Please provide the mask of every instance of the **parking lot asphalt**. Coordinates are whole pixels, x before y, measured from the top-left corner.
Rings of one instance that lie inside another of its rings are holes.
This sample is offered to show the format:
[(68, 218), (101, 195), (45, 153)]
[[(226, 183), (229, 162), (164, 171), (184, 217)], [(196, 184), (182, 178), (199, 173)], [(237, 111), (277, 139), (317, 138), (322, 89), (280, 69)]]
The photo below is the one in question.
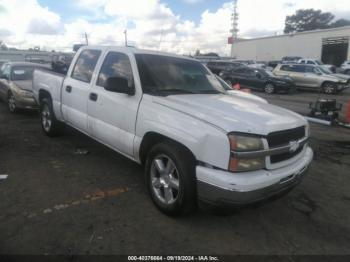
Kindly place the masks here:
[[(24, 113), (13, 115), (8, 112), (4, 104), (0, 102), (0, 174), (8, 174), (7, 180), (0, 180), (0, 254), (197, 254), (281, 254), (350, 254), (350, 129), (312, 125), (311, 143), (315, 153), (315, 158), (308, 175), (302, 183), (289, 194), (281, 199), (252, 207), (235, 210), (223, 216), (204, 210), (200, 210), (186, 217), (172, 218), (165, 216), (154, 207), (147, 194), (143, 182), (143, 171), (141, 167), (76, 131), (68, 127), (64, 136), (57, 138), (48, 138), (42, 133), (37, 113)], [(280, 102), (287, 107), (288, 100)]]

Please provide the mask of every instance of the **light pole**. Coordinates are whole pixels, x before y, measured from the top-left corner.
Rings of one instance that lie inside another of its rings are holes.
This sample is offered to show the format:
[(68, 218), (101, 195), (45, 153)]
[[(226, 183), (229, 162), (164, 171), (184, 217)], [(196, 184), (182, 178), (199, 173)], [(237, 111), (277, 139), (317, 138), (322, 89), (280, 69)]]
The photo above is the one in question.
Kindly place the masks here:
[(128, 46), (127, 39), (127, 30), (124, 31), (125, 39), (125, 46), (127, 47)]

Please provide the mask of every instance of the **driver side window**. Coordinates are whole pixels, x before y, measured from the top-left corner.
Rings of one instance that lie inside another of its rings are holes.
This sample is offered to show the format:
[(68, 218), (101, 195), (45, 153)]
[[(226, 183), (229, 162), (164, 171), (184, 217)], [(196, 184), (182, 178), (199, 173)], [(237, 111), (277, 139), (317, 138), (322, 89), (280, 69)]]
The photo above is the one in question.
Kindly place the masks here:
[(126, 54), (115, 52), (109, 52), (106, 57), (101, 68), (96, 85), (103, 87), (106, 87), (107, 79), (113, 77), (127, 78), (129, 88), (134, 88), (134, 81), (133, 76), (132, 69), (129, 58)]

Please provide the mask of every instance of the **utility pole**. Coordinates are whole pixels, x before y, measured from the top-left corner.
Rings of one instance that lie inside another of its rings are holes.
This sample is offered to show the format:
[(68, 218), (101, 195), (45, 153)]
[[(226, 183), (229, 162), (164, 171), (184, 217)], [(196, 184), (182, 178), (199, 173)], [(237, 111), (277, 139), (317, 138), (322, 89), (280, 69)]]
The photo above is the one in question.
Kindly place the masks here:
[(233, 49), (234, 45), (236, 42), (238, 38), (238, 31), (239, 33), (238, 25), (239, 13), (238, 15), (237, 6), (238, 0), (233, 0), (233, 8), (231, 16), (231, 23), (232, 21), (230, 33), (232, 33), (231, 38), (232, 36), (231, 53), (231, 57), (233, 57)]
[(163, 29), (161, 29), (160, 37), (158, 50), (160, 51), (163, 38)]
[(89, 43), (88, 40), (88, 36), (86, 32), (85, 32), (84, 36), (85, 35), (86, 44), (88, 47)]
[(125, 39), (125, 45), (127, 48), (128, 44), (127, 40), (128, 42), (127, 37), (127, 30), (124, 31)]

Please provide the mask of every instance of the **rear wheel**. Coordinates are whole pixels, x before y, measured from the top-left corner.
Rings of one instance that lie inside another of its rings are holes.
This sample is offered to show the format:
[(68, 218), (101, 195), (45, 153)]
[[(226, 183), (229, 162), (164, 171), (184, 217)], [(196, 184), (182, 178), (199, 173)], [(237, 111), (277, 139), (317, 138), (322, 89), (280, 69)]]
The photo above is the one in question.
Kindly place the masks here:
[(327, 82), (323, 84), (322, 87), (325, 94), (335, 94), (336, 92), (336, 88), (335, 84), (330, 82)]
[(52, 137), (58, 136), (62, 134), (64, 129), (64, 124), (56, 119), (56, 118), (53, 111), (51, 99), (47, 98), (45, 98), (40, 102), (41, 123), (43, 131), (49, 136)]
[(8, 98), (8, 108), (11, 113), (15, 113), (18, 112), (18, 108), (17, 107), (15, 98), (13, 94), (11, 93), (9, 93)]
[(147, 188), (154, 203), (162, 212), (168, 215), (175, 216), (189, 213), (195, 209), (197, 200), (196, 193), (195, 165), (189, 153), (179, 145), (168, 142), (163, 142), (153, 147), (149, 153), (147, 158), (145, 170)]
[(269, 94), (273, 94), (275, 91), (275, 86), (271, 83), (267, 83), (264, 88), (265, 93)]

